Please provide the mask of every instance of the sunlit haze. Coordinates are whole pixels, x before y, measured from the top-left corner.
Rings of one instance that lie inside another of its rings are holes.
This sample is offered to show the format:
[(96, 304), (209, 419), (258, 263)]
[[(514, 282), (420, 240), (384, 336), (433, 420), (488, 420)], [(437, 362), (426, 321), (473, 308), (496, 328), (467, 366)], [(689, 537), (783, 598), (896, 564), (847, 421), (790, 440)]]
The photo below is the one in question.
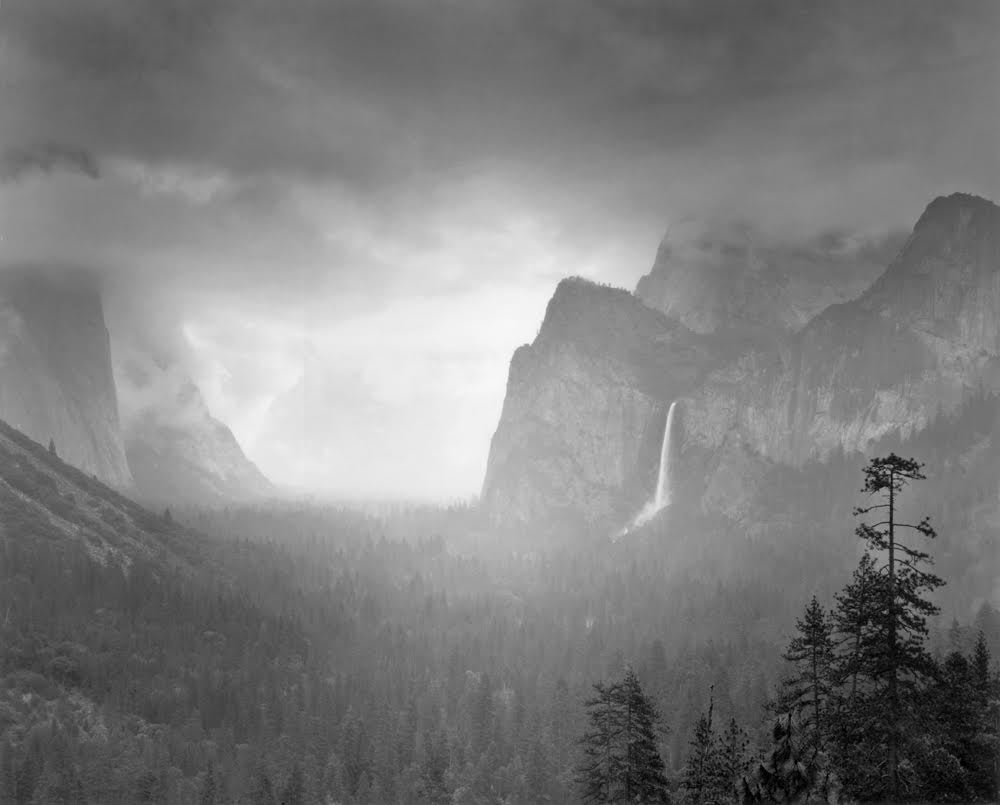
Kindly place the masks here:
[(743, 222), (762, 238), (795, 244), (831, 231), (864, 240), (911, 226), (931, 198), (958, 190), (1000, 198), (1000, 55), (994, 37), (1000, 6), (990, 3), (786, 3), (764, 13), (741, 2), (408, 2), (380, 0), (347, 3), (5, 0), (0, 8), (0, 263), (91, 267), (103, 274), (108, 322), (115, 350), (143, 345), (187, 366), (214, 416), (230, 425), (249, 457), (277, 484), (334, 496), (452, 499), (478, 494), (513, 350), (533, 339), (558, 279), (572, 274), (631, 289), (650, 266), (665, 232), (683, 239), (687, 222)]

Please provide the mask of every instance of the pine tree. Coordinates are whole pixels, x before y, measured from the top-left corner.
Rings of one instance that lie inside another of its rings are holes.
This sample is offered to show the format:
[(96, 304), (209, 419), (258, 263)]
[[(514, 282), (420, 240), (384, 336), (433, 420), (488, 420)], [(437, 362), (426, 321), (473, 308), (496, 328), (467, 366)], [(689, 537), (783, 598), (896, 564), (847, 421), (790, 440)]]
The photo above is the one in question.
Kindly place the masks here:
[(968, 801), (975, 799), (971, 771), (975, 752), (978, 718), (972, 693), (970, 662), (958, 651), (952, 651), (941, 665), (938, 683), (924, 693), (920, 708), (926, 722), (916, 756), (917, 785), (921, 796), (931, 800), (949, 800)]
[(977, 728), (977, 745), (975, 751), (974, 785), (984, 798), (995, 801), (1000, 795), (1000, 676), (992, 677), (990, 672), (991, 658), (984, 632), (979, 630), (971, 659), (970, 680), (978, 721)]
[(371, 797), (371, 786), (367, 772), (363, 771), (359, 778), (355, 793), (355, 799), (358, 805), (373, 805)]
[(57, 455), (54, 439), (50, 438), (50, 441), (48, 447), (48, 452), (53, 455)]
[(979, 607), (974, 620), (974, 628), (984, 634), (987, 647), (991, 654), (1000, 654), (1000, 616), (987, 600)]
[(420, 789), (425, 800), (433, 805), (441, 805), (450, 801), (450, 796), (446, 783), (446, 778), (449, 762), (447, 740), (445, 734), (439, 730), (427, 737), (425, 758), (420, 771)]
[(882, 583), (882, 579), (870, 554), (866, 552), (861, 558), (850, 583), (835, 597), (836, 605), (832, 615), (834, 635), (833, 640), (839, 651), (835, 661), (835, 674), (837, 682), (842, 685), (849, 682), (849, 695), (852, 702), (858, 693), (858, 679), (862, 669), (863, 649), (867, 642), (873, 614), (879, 595), (878, 589)]
[(541, 740), (536, 739), (530, 746), (527, 759), (527, 766), (524, 776), (526, 789), (536, 801), (541, 802), (550, 801), (550, 798), (546, 792), (550, 781), (553, 777), (551, 764), (545, 747)]
[(494, 712), (492, 684), (488, 673), (483, 673), (478, 683), (471, 716), (472, 724), (472, 751), (476, 759), (484, 752), (490, 743), (494, 722)]
[(620, 714), (616, 709), (617, 685), (598, 682), (593, 685), (594, 695), (584, 703), (588, 713), (589, 728), (580, 740), (583, 756), (578, 777), (583, 801), (589, 803), (614, 803), (618, 794), (617, 783), (620, 776), (620, 759), (617, 751), (621, 733)]
[(572, 745), (571, 701), (568, 686), (563, 678), (559, 678), (556, 683), (549, 710), (549, 741), (553, 760), (560, 771), (571, 762), (569, 755)]
[(778, 802), (800, 802), (813, 785), (810, 767), (803, 755), (803, 747), (795, 742), (794, 726), (790, 715), (787, 715), (783, 724), (780, 718), (776, 721), (772, 733), (772, 749), (768, 758), (757, 766), (756, 786), (744, 785), (745, 800), (753, 801)]
[(862, 645), (860, 671), (876, 685), (884, 685), (888, 706), (879, 726), (887, 744), (886, 771), (888, 794), (894, 801), (900, 798), (899, 762), (906, 713), (905, 698), (914, 692), (917, 680), (933, 676), (934, 664), (924, 647), (927, 616), (937, 613), (938, 608), (923, 596), (944, 583), (941, 579), (921, 569), (921, 565), (932, 562), (929, 554), (901, 543), (899, 532), (904, 529), (913, 530), (927, 539), (937, 536), (926, 517), (915, 524), (900, 522), (897, 517), (898, 497), (908, 483), (925, 478), (920, 462), (891, 454), (887, 457), (873, 459), (864, 469), (865, 482), (862, 491), (872, 496), (880, 496), (881, 502), (854, 509), (857, 516), (865, 516), (878, 511), (881, 518), (875, 523), (860, 523), (855, 532), (872, 550), (885, 552), (886, 558), (879, 571), (884, 577), (884, 583), (877, 586), (876, 606), (872, 610), (869, 633)]
[(215, 805), (217, 796), (216, 791), (215, 772), (211, 763), (206, 770), (205, 777), (201, 790), (199, 801), (200, 805)]
[(993, 740), (993, 752), (992, 765), (993, 769), (992, 796), (994, 800), (1000, 799), (1000, 669), (993, 676), (989, 701), (985, 716), (989, 727), (989, 733)]
[(15, 776), (15, 800), (19, 802), (28, 802), (32, 800), (37, 782), (41, 774), (44, 765), (44, 761), (41, 755), (41, 748), (33, 741), (29, 746), (25, 757), (16, 769)]
[(707, 801), (706, 794), (711, 792), (713, 774), (717, 763), (717, 744), (712, 728), (714, 705), (714, 697), (710, 691), (708, 711), (699, 717), (691, 743), (688, 758), (684, 769), (681, 785), (689, 793), (692, 802), (696, 805)]
[(874, 717), (885, 710), (883, 698), (870, 689), (865, 672), (868, 646), (871, 640), (875, 608), (884, 595), (879, 591), (885, 582), (870, 554), (866, 552), (860, 560), (850, 583), (835, 597), (836, 605), (832, 613), (834, 628), (833, 641), (836, 647), (833, 675), (837, 688), (831, 698), (828, 716), (828, 743), (833, 767), (837, 770), (840, 782), (849, 790), (861, 794), (882, 787), (877, 778), (880, 774), (877, 757), (885, 743), (871, 727)]
[(948, 641), (950, 650), (954, 652), (964, 653), (966, 646), (966, 635), (964, 630), (956, 618), (953, 618), (948, 633)]
[(578, 769), (578, 781), (584, 802), (597, 803), (639, 802), (652, 803), (668, 801), (665, 768), (657, 746), (657, 727), (659, 716), (653, 703), (643, 692), (638, 679), (631, 668), (627, 668), (623, 681), (610, 684), (599, 682), (594, 685), (595, 694), (587, 702), (589, 728), (580, 741), (584, 757)]
[(251, 797), (251, 802), (255, 805), (273, 805), (274, 801), (273, 790), (271, 782), (269, 777), (264, 769), (259, 769), (257, 773), (253, 791)]
[(780, 709), (791, 714), (797, 721), (805, 745), (810, 747), (814, 756), (822, 750), (827, 727), (825, 716), (832, 690), (833, 662), (833, 645), (831, 625), (823, 608), (814, 595), (807, 607), (803, 618), (796, 621), (798, 633), (790, 642), (783, 658), (794, 666), (794, 675), (785, 680), (779, 703)]
[(729, 724), (718, 740), (711, 777), (715, 801), (724, 802), (739, 803), (743, 780), (750, 767), (749, 741), (746, 731), (736, 722), (735, 718), (731, 718)]
[(305, 789), (302, 771), (298, 762), (294, 763), (288, 780), (282, 792), (281, 799), (281, 805), (304, 805), (305, 801)]
[(16, 781), (15, 751), (13, 745), (5, 737), (0, 743), (0, 802), (9, 802), (15, 800), (17, 788)]
[(666, 802), (667, 783), (664, 765), (657, 746), (657, 727), (660, 717), (653, 703), (643, 692), (638, 679), (631, 668), (627, 668), (624, 678), (617, 692), (621, 711), (622, 735), (625, 747), (621, 786), (624, 790), (625, 802), (639, 801), (644, 803)]
[(988, 701), (991, 681), (990, 676), (990, 654), (984, 633), (979, 630), (973, 650), (971, 668), (972, 682), (977, 699), (977, 703), (982, 709), (986, 708)]

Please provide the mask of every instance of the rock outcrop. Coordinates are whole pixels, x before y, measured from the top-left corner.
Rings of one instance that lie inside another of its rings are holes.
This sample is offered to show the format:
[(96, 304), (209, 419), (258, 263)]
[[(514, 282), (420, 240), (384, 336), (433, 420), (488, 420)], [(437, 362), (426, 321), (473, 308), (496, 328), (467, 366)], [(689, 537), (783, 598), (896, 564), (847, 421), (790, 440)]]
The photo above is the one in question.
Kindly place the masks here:
[(0, 271), (0, 417), (45, 446), (52, 441), (61, 459), (119, 489), (130, 488), (132, 481), (122, 438), (109, 342), (98, 283), (94, 277), (82, 271), (53, 271), (36, 267)]
[(181, 367), (136, 353), (118, 356), (116, 368), (123, 393), (123, 413), (125, 442), (129, 465), (135, 478), (136, 494), (140, 500), (160, 504), (178, 503), (216, 505), (228, 502), (266, 497), (275, 493), (272, 484), (246, 456), (229, 427), (211, 415), (199, 390)]

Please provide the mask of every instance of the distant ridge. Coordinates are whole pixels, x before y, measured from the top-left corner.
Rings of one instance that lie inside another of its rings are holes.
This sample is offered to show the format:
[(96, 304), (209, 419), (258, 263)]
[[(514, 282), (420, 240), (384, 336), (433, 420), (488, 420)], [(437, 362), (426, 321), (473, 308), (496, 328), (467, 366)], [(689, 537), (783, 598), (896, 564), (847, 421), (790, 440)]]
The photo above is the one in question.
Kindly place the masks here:
[(174, 504), (220, 505), (235, 501), (245, 501), (273, 496), (276, 489), (246, 455), (229, 427), (211, 415), (199, 389), (179, 365), (154, 363), (128, 356), (118, 366), (119, 386), (139, 403), (125, 407), (125, 437), (128, 462), (134, 476), (137, 496), (142, 500), (163, 505)]

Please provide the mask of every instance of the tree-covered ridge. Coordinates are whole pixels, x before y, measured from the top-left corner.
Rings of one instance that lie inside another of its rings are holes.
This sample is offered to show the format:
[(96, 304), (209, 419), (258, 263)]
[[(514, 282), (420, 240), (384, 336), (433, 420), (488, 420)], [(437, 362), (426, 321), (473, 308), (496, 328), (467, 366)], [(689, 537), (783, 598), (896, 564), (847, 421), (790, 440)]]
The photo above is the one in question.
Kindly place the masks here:
[(47, 539), (55, 546), (78, 542), (101, 563), (111, 562), (124, 566), (139, 557), (190, 572), (202, 558), (197, 538), (159, 517), (103, 483), (61, 460), (55, 450), (46, 449), (0, 419), (0, 524), (9, 533), (19, 533)]
[[(802, 754), (797, 721), (775, 755), (771, 745), (774, 722), (762, 708), (783, 690), (785, 638), (809, 584), (826, 610), (849, 575), (849, 559), (819, 563), (816, 555), (851, 556), (852, 539), (805, 538), (794, 553), (755, 538), (731, 547), (721, 568), (709, 538), (704, 555), (678, 572), (677, 544), (587, 545), (512, 554), (489, 544), (472, 509), (384, 511), (377, 516), (305, 504), (209, 511), (172, 510), (172, 525), (61, 464), (40, 445), (10, 451), (53, 480), (60, 495), (77, 484), (71, 517), (53, 520), (41, 492), (10, 491), (0, 533), (0, 771), (0, 802), (182, 802), (497, 803), (579, 803), (577, 739), (587, 730), (586, 702), (595, 679), (621, 680), (626, 664), (660, 720), (655, 742), (674, 800), (680, 800), (700, 717), (713, 710), (705, 745), (723, 747), (711, 762), (715, 783), (754, 773), (759, 759), (775, 776)], [(979, 629), (993, 658), (1000, 652), (1000, 625), (992, 607), (981, 606), (975, 619), (931, 623), (927, 649), (943, 668), (952, 645), (971, 657)], [(91, 527), (103, 505), (123, 516), (104, 525), (109, 545), (161, 545), (161, 551), (121, 551), (131, 562), (101, 561), (65, 524)], [(15, 464), (0, 454), (0, 478), (14, 477)], [(26, 472), (30, 491), (50, 486)], [(947, 751), (975, 744), (968, 732)], [(953, 660), (952, 678), (961, 678), (961, 664)]]
[[(629, 588), (652, 590), (663, 565), (627, 566), (607, 575), (602, 554), (574, 558), (514, 557), (490, 563), (450, 553), (440, 537), (411, 543), (385, 538), (386, 522), (346, 512), (237, 510), (193, 517), (210, 533), (200, 536), (156, 519), (163, 541), (197, 554), (195, 563), (160, 561), (160, 554), (123, 554), (128, 562), (106, 561), (49, 519), (41, 495), (11, 494), (4, 528), (0, 605), (3, 645), (3, 797), (18, 801), (128, 802), (139, 801), (235, 801), (302, 789), (304, 801), (438, 801), (458, 795), (474, 802), (497, 791), (529, 803), (541, 787), (556, 801), (573, 801), (574, 739), (581, 715), (575, 694), (623, 653), (615, 647), (622, 619), (635, 603)], [(669, 682), (667, 646), (634, 633), (623, 648), (644, 658), (638, 665), (663, 697)], [(63, 523), (89, 524), (90, 503)], [(66, 478), (55, 463), (45, 471), (58, 487)], [(95, 486), (95, 497), (111, 506), (118, 499)], [(437, 515), (445, 525), (465, 516), (460, 512)], [(113, 529), (106, 536), (113, 544), (123, 535)]]

